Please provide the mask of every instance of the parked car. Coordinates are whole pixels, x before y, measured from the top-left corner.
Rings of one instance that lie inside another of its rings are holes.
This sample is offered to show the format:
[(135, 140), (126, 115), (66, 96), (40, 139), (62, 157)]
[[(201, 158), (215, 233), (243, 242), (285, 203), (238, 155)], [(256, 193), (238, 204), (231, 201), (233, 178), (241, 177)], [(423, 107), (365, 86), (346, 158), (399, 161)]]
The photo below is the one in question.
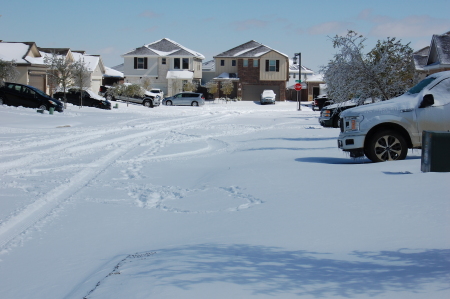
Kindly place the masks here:
[[(111, 89), (111, 86), (102, 85), (102, 87), (101, 85), (98, 93), (98, 95), (99, 95), (106, 98), (107, 96), (107, 92), (110, 87)], [(107, 100), (109, 100), (108, 98)]]
[(262, 94), (261, 95), (260, 101), (261, 105), (268, 104), (275, 104), (276, 95), (273, 90), (264, 90)]
[(319, 120), (320, 125), (324, 127), (329, 127), (338, 128), (339, 126), (339, 121), (341, 112), (350, 108), (356, 107), (357, 105), (357, 100), (355, 99), (356, 100), (352, 100), (345, 102), (341, 103), (337, 103), (326, 106), (321, 109)]
[(171, 97), (165, 98), (162, 102), (163, 104), (168, 106), (177, 105), (184, 105), (195, 106), (204, 105), (205, 101), (204, 97), (201, 93), (187, 92), (181, 92)]
[[(66, 93), (66, 98), (68, 103), (79, 106), (89, 106), (98, 108), (103, 109), (111, 109), (111, 103), (104, 98), (96, 94), (90, 90), (83, 90), (81, 94), (82, 94), (82, 100), (78, 89), (70, 88)], [(53, 96), (61, 101), (64, 101), (64, 92), (56, 92)]]
[(6, 83), (0, 88), (0, 105), (4, 104), (8, 105), (42, 109), (43, 110), (48, 110), (53, 107), (55, 111), (62, 112), (64, 111), (63, 105), (60, 101), (49, 96), (42, 91), (32, 86), (15, 83), (4, 82)]
[(319, 95), (313, 100), (312, 105), (312, 110), (315, 111), (321, 111), (324, 106), (327, 106), (333, 104), (333, 100), (330, 99), (326, 96), (328, 95)]
[(341, 132), (338, 139), (338, 147), (344, 151), (349, 152), (351, 157), (358, 157), (365, 156), (374, 162), (404, 159), (407, 155), (408, 148), (422, 148), (422, 134), (423, 130), (434, 131), (450, 131), (450, 71), (431, 74), (404, 94), (391, 100), (376, 103), (352, 108), (342, 112), (340, 126)]

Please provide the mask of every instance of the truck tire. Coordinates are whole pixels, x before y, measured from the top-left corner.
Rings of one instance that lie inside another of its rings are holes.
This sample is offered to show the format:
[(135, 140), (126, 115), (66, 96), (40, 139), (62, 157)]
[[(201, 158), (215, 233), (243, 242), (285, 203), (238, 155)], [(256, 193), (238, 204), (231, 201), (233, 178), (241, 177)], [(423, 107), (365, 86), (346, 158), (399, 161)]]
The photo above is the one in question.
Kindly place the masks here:
[(153, 108), (153, 102), (150, 100), (145, 100), (143, 103), (144, 106), (146, 107)]
[(406, 158), (408, 149), (407, 144), (403, 136), (396, 131), (388, 130), (383, 130), (372, 135), (368, 141), (364, 149), (364, 152), (367, 158), (374, 162), (382, 162), (387, 161), (402, 160)]

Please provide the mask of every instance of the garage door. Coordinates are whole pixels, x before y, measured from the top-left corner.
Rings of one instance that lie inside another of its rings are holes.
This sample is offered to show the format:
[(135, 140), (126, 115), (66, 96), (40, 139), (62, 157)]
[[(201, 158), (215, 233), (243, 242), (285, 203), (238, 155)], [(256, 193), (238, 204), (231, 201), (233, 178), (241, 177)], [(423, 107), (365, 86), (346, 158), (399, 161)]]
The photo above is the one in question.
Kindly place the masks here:
[(42, 91), (46, 92), (45, 83), (45, 75), (30, 74), (29, 77), (29, 85), (30, 85), (39, 89)]
[(242, 100), (245, 101), (259, 101), (262, 92), (267, 89), (269, 90), (273, 90), (275, 92), (276, 96), (276, 100), (279, 100), (280, 91), (279, 86), (259, 85), (244, 85), (243, 88), (243, 93)]

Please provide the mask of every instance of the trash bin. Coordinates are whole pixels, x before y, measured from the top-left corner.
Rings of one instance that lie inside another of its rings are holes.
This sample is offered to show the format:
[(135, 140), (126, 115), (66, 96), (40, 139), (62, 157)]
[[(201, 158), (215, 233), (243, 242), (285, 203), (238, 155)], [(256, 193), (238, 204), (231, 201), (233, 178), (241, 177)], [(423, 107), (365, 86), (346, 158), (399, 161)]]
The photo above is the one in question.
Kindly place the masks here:
[(423, 131), (422, 138), (421, 171), (426, 172), (450, 172), (450, 131), (446, 132), (442, 131)]
[(49, 114), (53, 115), (54, 111), (54, 107), (50, 107), (49, 110)]

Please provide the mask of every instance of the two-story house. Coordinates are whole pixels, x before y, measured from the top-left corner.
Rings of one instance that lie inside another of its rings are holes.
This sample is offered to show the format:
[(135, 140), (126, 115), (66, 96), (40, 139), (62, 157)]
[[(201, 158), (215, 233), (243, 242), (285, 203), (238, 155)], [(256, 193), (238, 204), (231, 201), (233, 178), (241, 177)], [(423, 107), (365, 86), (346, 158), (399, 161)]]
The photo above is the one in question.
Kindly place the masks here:
[(270, 89), (276, 93), (276, 99), (284, 101), (286, 97), (286, 83), (289, 78), (289, 60), (288, 56), (253, 40), (214, 56), (215, 64), (215, 81), (222, 82), (226, 80), (230, 80), (234, 82), (235, 86), (236, 96), (249, 101), (258, 101), (263, 90)]
[(142, 79), (149, 78), (151, 81), (151, 88), (161, 88), (166, 95), (170, 96), (178, 92), (182, 91), (184, 83), (188, 82), (192, 82), (200, 84), (202, 76), (202, 65), (203, 55), (195, 51), (189, 49), (167, 38), (162, 39), (132, 50), (122, 55), (124, 59), (123, 72), (125, 81), (131, 83), (140, 83)]

